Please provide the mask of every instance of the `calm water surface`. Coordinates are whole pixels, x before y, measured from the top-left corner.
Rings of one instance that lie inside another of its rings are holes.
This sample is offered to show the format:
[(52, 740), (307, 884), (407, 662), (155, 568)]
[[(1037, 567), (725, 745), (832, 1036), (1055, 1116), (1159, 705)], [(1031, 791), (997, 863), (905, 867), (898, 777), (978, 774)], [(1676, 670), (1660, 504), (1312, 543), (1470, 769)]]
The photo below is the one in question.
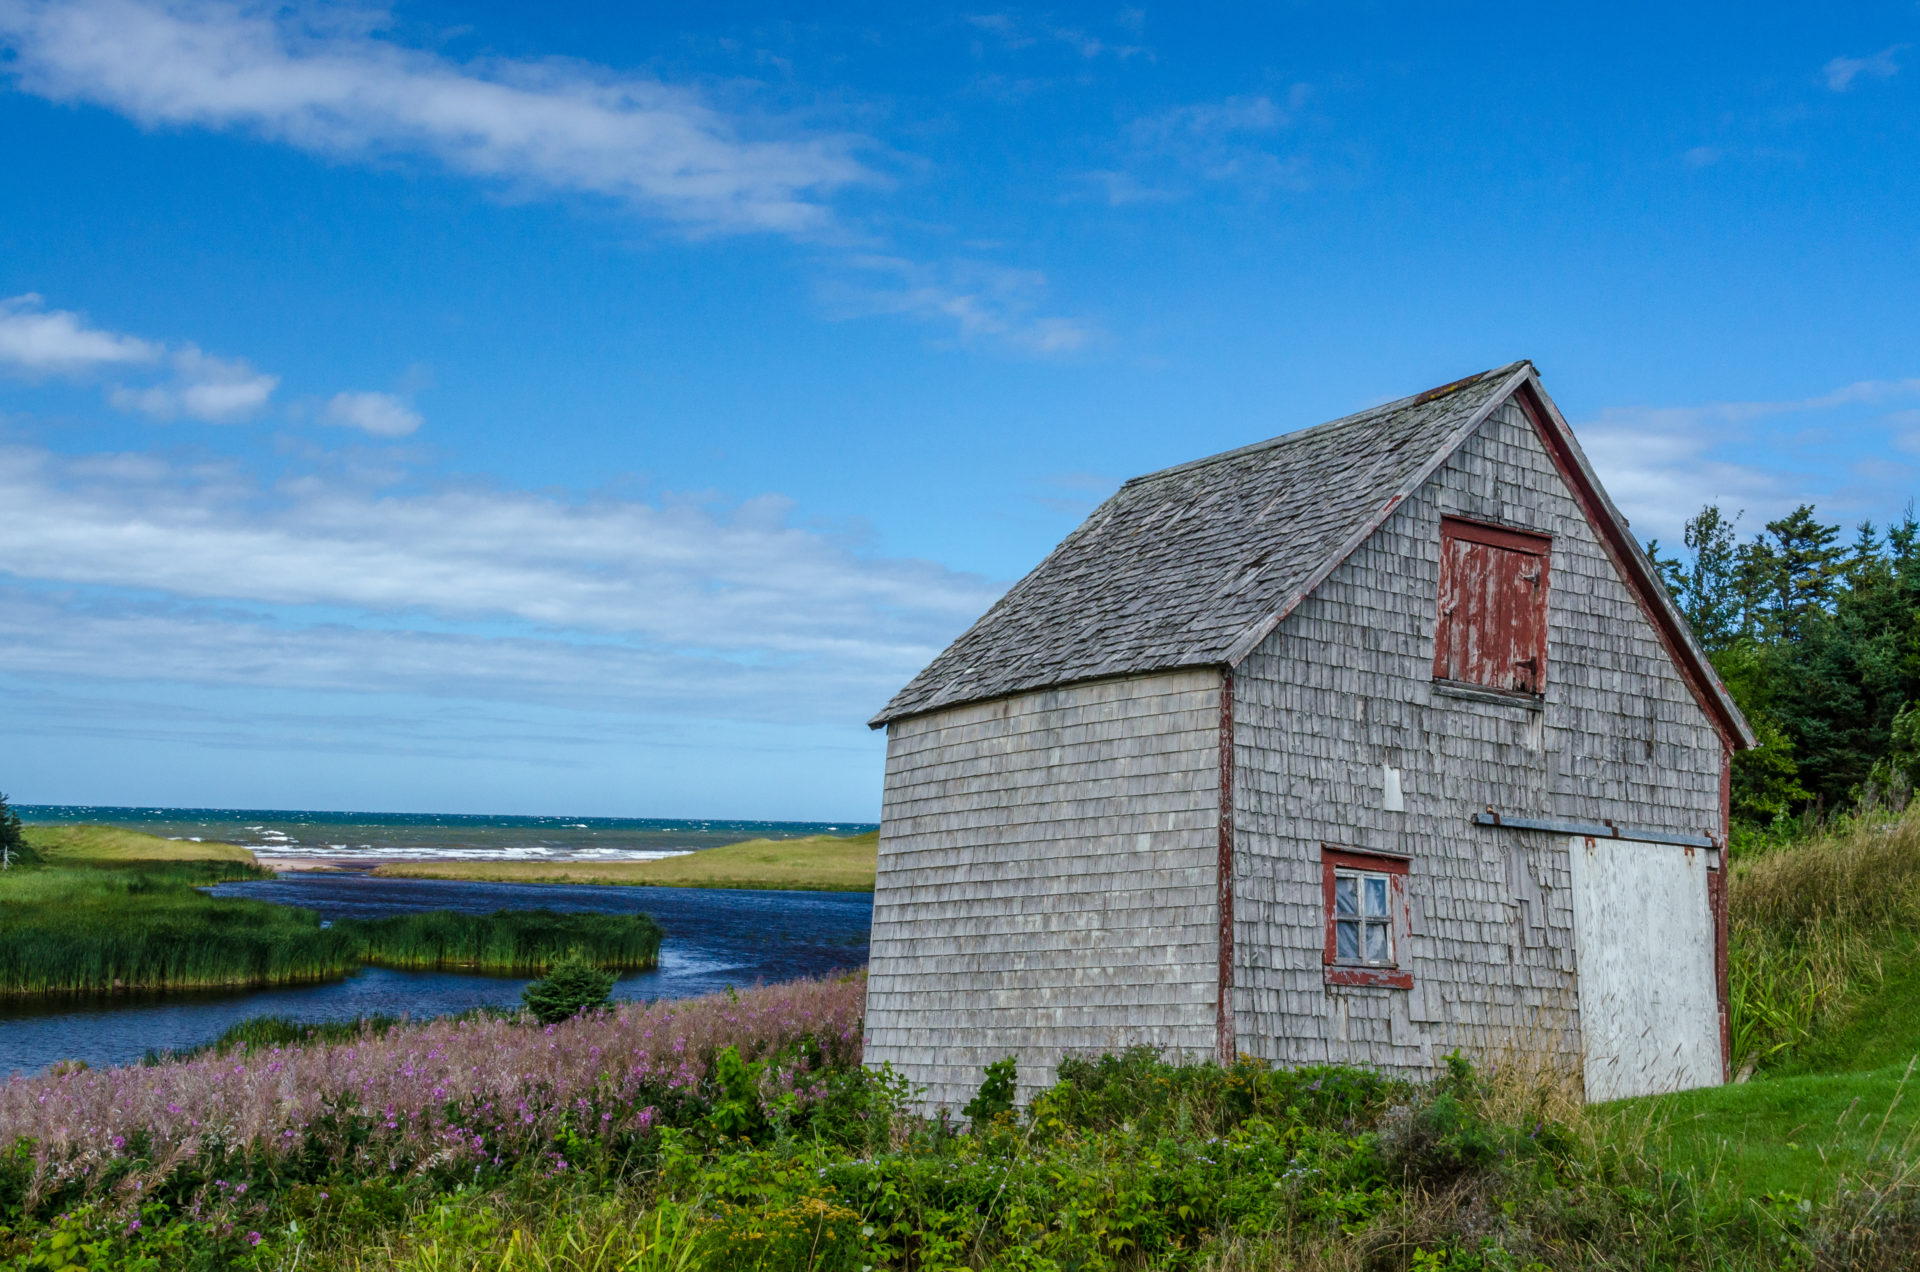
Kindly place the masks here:
[[(667, 930), (659, 969), (626, 976), (614, 986), (618, 999), (674, 998), (859, 967), (867, 961), (872, 894), (489, 883), (375, 878), (348, 874), (310, 874), (219, 886), (211, 891), (313, 909), (325, 919), (369, 917), (437, 909), (485, 913), (504, 908), (651, 914)], [(150, 1049), (182, 1049), (210, 1041), (238, 1020), (267, 1013), (307, 1021), (350, 1019), (373, 1011), (427, 1017), (484, 1005), (517, 1006), (524, 979), (367, 969), (343, 981), (314, 986), (140, 1000), (108, 999), (26, 1007), (0, 1005), (0, 1074), (36, 1071), (60, 1059), (79, 1058), (95, 1066), (136, 1061)]]

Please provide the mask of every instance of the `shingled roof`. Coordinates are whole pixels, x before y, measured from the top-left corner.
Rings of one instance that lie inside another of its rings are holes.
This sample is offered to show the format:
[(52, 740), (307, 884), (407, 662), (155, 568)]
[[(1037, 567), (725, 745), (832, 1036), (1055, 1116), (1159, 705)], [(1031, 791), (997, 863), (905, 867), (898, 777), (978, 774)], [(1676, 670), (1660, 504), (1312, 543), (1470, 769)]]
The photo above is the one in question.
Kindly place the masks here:
[[(1073, 682), (1186, 667), (1235, 665), (1417, 488), (1493, 410), (1535, 375), (1524, 360), (1318, 426), (1130, 480), (875, 715), (871, 726), (938, 709)], [(1718, 714), (1742, 740), (1748, 731), (1628, 534), (1623, 540), (1664, 627), (1678, 622), (1678, 658), (1692, 677), (1704, 669)], [(1623, 531), (1624, 521), (1600, 492), (1601, 516)], [(1593, 481), (1575, 447), (1572, 461)]]

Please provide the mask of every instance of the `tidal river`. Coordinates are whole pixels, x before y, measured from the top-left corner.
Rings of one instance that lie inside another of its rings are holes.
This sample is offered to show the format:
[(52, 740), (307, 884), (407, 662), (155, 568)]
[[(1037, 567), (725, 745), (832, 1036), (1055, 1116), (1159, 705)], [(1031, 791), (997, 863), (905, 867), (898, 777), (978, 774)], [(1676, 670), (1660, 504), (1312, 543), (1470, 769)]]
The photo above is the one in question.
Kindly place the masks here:
[[(658, 969), (624, 976), (613, 989), (615, 999), (674, 998), (856, 968), (867, 962), (872, 894), (541, 884), (510, 884), (374, 878), (366, 875), (313, 873), (217, 886), (212, 892), (310, 908), (328, 920), (443, 909), (485, 913), (504, 908), (651, 914), (666, 931)], [(366, 969), (344, 980), (306, 987), (145, 998), (105, 998), (25, 1005), (0, 1003), (0, 1074), (37, 1071), (58, 1060), (79, 1059), (96, 1066), (133, 1062), (154, 1049), (184, 1049), (207, 1042), (250, 1015), (278, 1015), (301, 1021), (341, 1020), (372, 1013), (429, 1017), (484, 1005), (517, 1006), (524, 979)]]

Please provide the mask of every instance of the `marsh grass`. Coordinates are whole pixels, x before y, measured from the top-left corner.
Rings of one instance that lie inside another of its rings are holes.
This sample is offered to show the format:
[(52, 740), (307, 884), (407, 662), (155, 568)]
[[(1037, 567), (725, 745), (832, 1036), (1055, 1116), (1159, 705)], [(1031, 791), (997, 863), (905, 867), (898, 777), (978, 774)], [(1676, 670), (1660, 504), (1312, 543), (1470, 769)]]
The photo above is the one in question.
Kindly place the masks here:
[[(1920, 925), (1920, 809), (1903, 816), (1869, 815), (1845, 819), (1800, 843), (1735, 859), (1729, 886), (1730, 944), (1729, 982), (1734, 1066), (1738, 1072), (1793, 1071), (1816, 1044), (1872, 1009), (1892, 974), (1898, 979), (1910, 963)], [(1912, 1010), (1900, 1013), (1901, 1045), (1920, 1045)]]
[(360, 958), (370, 964), (408, 970), (465, 970), (500, 975), (537, 976), (545, 973), (572, 949), (581, 949), (596, 967), (612, 971), (645, 970), (656, 965), (663, 930), (648, 916), (639, 914), (563, 913), (547, 910), (501, 911), (486, 915), (442, 911), (397, 915), (374, 920), (341, 921), (334, 928), (355, 940)]
[(579, 948), (600, 967), (618, 972), (656, 966), (662, 930), (645, 915), (564, 914), (541, 910), (478, 915), (435, 912), (323, 925), (312, 911), (248, 899), (211, 896), (200, 890), (212, 884), (276, 877), (247, 856), (217, 855), (168, 860), (88, 859), (55, 853), (50, 863), (0, 873), (0, 996), (86, 995), (252, 988), (320, 982), (344, 977), (364, 963), (410, 970), (459, 970), (507, 976), (540, 975), (569, 950)]
[(30, 995), (231, 988), (319, 981), (344, 975), (359, 962), (353, 937), (322, 928), (314, 913), (256, 901), (212, 898), (197, 889), (216, 882), (271, 876), (248, 861), (216, 860), (51, 866), (7, 872), (0, 880), (0, 995)]

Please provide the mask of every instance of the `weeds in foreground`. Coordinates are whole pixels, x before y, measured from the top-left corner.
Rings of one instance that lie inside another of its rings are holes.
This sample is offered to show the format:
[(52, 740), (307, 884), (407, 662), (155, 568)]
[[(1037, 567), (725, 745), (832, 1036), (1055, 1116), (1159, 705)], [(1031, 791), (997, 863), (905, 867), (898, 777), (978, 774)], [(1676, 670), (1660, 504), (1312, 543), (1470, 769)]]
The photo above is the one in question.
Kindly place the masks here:
[(127, 1070), (83, 1071), (12, 1084), (1, 1092), (0, 1272), (63, 1267), (334, 1272), (870, 1270), (874, 1272), (1348, 1269), (1354, 1272), (1553, 1272), (1576, 1268), (1893, 1268), (1920, 1262), (1920, 1195), (1906, 1123), (1884, 1108), (1857, 1169), (1833, 1195), (1741, 1194), (1707, 1168), (1673, 1166), (1665, 1151), (1682, 1122), (1662, 1104), (1583, 1108), (1568, 1072), (1511, 1057), (1484, 1067), (1453, 1056), (1439, 1080), (1421, 1085), (1341, 1066), (1279, 1071), (1257, 1064), (1167, 1064), (1145, 1051), (1067, 1060), (1026, 1109), (1003, 1107), (1011, 1072), (988, 1075), (971, 1124), (916, 1113), (903, 1082), (859, 1067), (860, 978), (782, 986), (693, 1002), (626, 1007), (548, 1027), (497, 1019), (414, 1025)]

